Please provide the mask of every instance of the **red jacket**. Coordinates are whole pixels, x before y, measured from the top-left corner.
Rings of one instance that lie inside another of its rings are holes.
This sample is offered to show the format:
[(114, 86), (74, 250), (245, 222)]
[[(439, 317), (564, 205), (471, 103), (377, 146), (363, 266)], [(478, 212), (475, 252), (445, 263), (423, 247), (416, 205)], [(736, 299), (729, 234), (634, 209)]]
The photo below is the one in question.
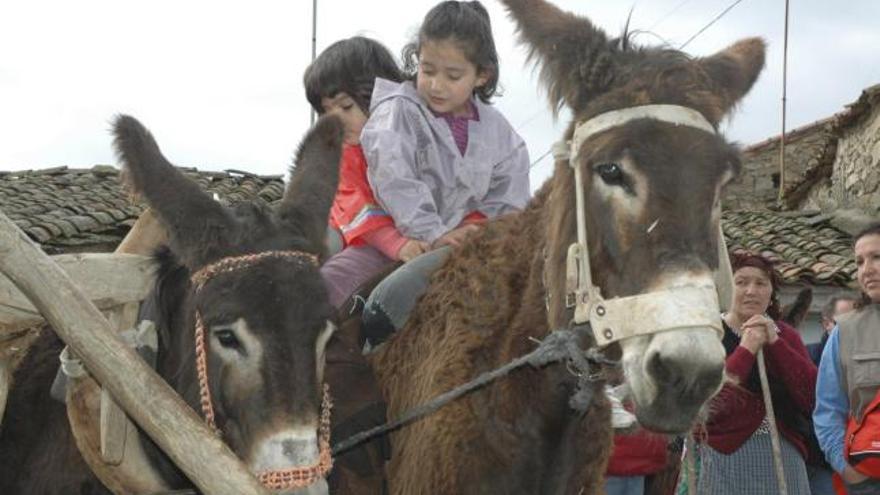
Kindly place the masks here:
[(363, 235), (384, 227), (394, 225), (393, 219), (378, 203), (375, 199), (367, 179), (367, 165), (362, 149), (360, 145), (345, 145), (341, 157), (338, 189), (330, 212), (329, 221), (330, 226), (338, 230), (342, 235), (345, 246), (366, 244)]
[[(391, 259), (396, 259), (399, 250), (407, 240), (396, 228), (393, 219), (377, 202), (367, 178), (367, 164), (361, 145), (345, 145), (340, 162), (339, 183), (329, 215), (329, 225), (341, 234), (345, 247), (351, 246), (368, 245), (375, 247)], [(480, 223), (486, 220), (486, 216), (477, 210), (467, 215), (460, 225), (471, 223)]]
[(640, 430), (632, 434), (615, 434), (614, 439), (614, 448), (605, 473), (610, 476), (643, 476), (657, 473), (666, 467), (668, 454), (667, 449), (667, 441), (664, 436), (652, 433), (645, 430)]
[[(711, 414), (705, 426), (705, 433), (709, 445), (716, 450), (725, 454), (732, 454), (757, 430), (766, 414), (761, 390), (754, 392), (744, 387), (727, 382), (710, 405)], [(817, 370), (796, 330), (781, 321), (776, 321), (780, 331), (778, 340), (774, 344), (763, 347), (769, 381), (783, 384), (792, 402), (791, 406), (806, 417), (810, 417), (815, 404), (815, 390)], [(757, 366), (756, 356), (741, 346), (737, 346), (726, 358), (726, 373), (740, 383), (746, 383), (753, 368)], [(774, 404), (780, 433), (800, 450), (802, 456), (806, 458), (806, 442), (799, 434), (782, 422), (779, 413), (780, 405)]]

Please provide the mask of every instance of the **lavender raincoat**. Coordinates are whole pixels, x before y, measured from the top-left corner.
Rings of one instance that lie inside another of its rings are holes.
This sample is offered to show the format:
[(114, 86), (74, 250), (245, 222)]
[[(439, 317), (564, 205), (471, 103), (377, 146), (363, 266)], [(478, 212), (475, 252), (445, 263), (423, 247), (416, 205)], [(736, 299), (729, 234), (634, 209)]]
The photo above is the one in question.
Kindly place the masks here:
[(397, 83), (377, 78), (372, 96), (370, 117), (361, 134), (361, 145), (367, 160), (368, 179), (378, 201), (393, 218), (398, 229), (405, 237), (431, 242), (457, 226), (468, 213), (477, 210), (489, 218), (524, 208), (529, 198), (529, 159), (525, 143), (500, 113), (492, 107), (473, 98), (479, 119), (468, 122), (468, 144), (464, 157), (458, 150), (449, 127), (442, 117), (435, 116), (419, 96), (412, 82)]

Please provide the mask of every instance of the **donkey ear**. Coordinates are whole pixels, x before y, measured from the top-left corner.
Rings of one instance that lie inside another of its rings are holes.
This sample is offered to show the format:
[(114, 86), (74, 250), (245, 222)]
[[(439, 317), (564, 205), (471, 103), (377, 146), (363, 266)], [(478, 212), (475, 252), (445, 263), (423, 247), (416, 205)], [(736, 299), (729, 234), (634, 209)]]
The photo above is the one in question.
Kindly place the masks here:
[(502, 0), (511, 16), (517, 24), (521, 42), (529, 46), (529, 58), (540, 63), (540, 78), (546, 89), (555, 113), (565, 104), (578, 112), (596, 95), (604, 92), (614, 77), (614, 51), (606, 34), (587, 19), (562, 10), (542, 0)]
[(760, 38), (749, 38), (740, 41), (713, 55), (699, 60), (699, 62), (708, 76), (716, 86), (715, 92), (720, 99), (719, 106), (723, 113), (728, 112), (752, 87), (764, 66), (766, 46), (765, 42)]
[(123, 168), (123, 177), (129, 188), (136, 194), (142, 196), (158, 216), (160, 221), (168, 231), (171, 248), (187, 267), (194, 269), (222, 256), (229, 245), (227, 238), (234, 227), (234, 223), (224, 208), (210, 197), (165, 159), (150, 132), (134, 118), (126, 115), (119, 115), (115, 120), (113, 127), (115, 149)]
[(331, 115), (325, 115), (312, 127), (303, 140), (296, 154), (289, 184), (279, 209), (280, 218), (292, 228), (302, 233), (314, 246), (313, 252), (323, 255), (325, 250), (324, 240), (326, 235), (329, 212), (338, 186), (339, 170), (344, 129), (341, 119)]

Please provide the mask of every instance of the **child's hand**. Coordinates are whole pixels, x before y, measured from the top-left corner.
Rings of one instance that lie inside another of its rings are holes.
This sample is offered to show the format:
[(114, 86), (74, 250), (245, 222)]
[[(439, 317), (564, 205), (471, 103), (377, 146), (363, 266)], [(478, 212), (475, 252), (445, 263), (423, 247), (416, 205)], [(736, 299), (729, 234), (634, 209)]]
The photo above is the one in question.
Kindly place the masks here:
[(433, 248), (438, 248), (447, 245), (458, 247), (470, 235), (480, 230), (480, 225), (471, 223), (460, 226), (448, 232), (436, 240), (433, 245)]
[(408, 239), (400, 249), (397, 256), (399, 260), (406, 262), (429, 250), (429, 245), (425, 242), (412, 239)]

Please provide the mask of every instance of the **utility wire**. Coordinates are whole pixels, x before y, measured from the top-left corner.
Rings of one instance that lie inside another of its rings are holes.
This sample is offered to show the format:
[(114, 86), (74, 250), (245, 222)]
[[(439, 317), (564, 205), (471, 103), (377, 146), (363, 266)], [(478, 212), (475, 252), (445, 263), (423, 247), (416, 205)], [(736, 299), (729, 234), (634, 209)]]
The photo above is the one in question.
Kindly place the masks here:
[(552, 145), (549, 149), (538, 158), (531, 163), (529, 168), (531, 169), (541, 161), (552, 152)]
[(743, 0), (736, 0), (717, 16), (701, 29), (687, 40), (687, 41), (678, 48), (681, 50), (685, 47), (692, 41), (725, 15), (733, 8)]
[(672, 9), (664, 15), (657, 21), (647, 29), (648, 31), (652, 30), (668, 18), (677, 11), (684, 5), (691, 0), (683, 0)]

